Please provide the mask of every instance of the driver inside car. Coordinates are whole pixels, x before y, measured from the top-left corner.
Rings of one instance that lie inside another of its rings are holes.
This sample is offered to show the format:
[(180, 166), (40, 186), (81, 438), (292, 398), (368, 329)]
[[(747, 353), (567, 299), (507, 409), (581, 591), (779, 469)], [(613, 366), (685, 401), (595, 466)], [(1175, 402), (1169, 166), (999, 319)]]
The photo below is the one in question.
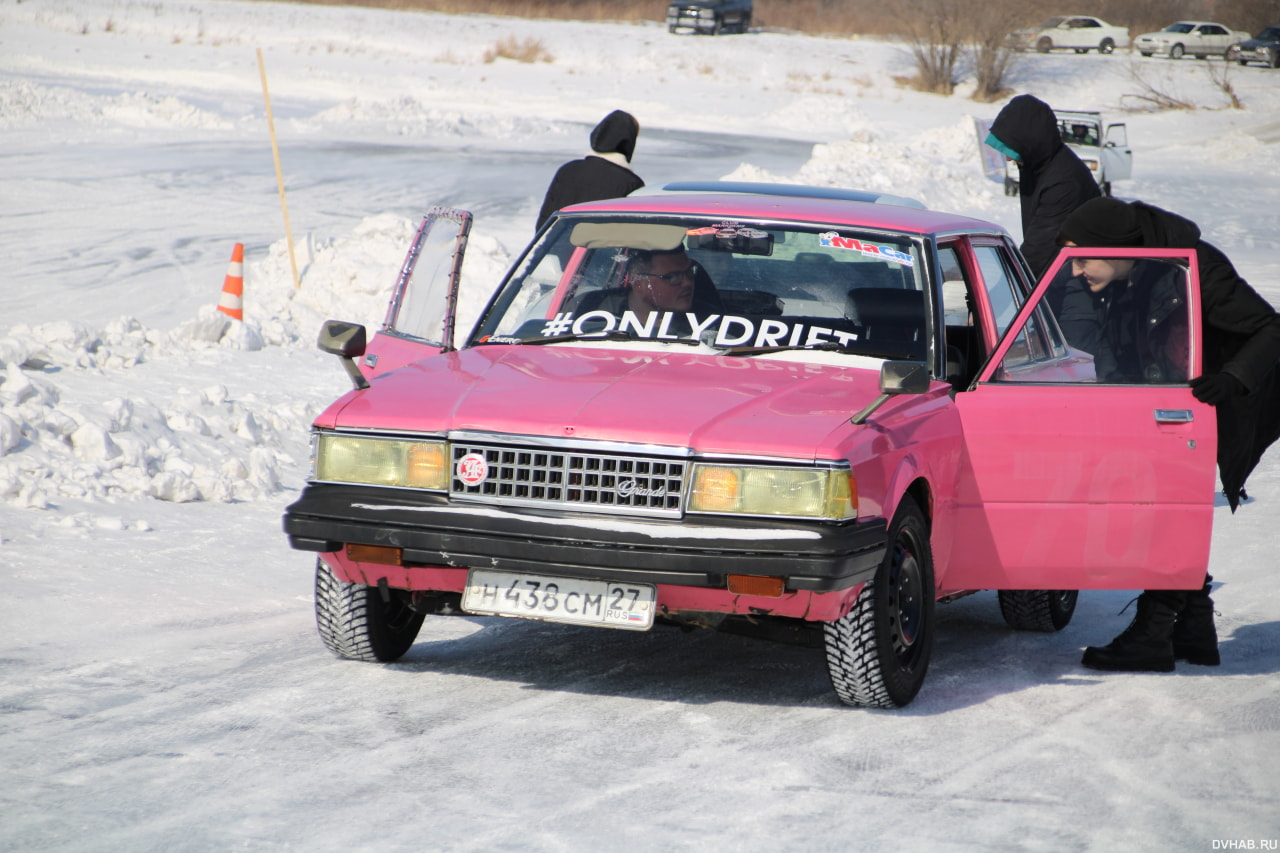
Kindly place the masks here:
[(688, 256), (682, 245), (670, 250), (629, 249), (618, 287), (586, 293), (575, 308), (575, 313), (580, 316), (589, 311), (605, 311), (620, 316), (628, 310), (643, 324), (652, 312), (697, 313), (717, 313), (721, 310), (719, 297), (707, 273)]

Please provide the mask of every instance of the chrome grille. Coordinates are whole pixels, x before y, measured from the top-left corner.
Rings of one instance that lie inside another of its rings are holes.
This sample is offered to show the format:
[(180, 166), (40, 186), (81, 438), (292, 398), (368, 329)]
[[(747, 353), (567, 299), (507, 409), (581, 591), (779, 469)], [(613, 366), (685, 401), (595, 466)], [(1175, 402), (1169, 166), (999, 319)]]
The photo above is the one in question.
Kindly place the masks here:
[[(678, 516), (681, 508), (688, 463), (685, 459), (556, 447), (530, 447), (454, 441), (451, 445), (451, 497), (514, 505), (558, 507), (631, 515)], [(463, 482), (459, 474), (459, 461), (472, 454), (483, 457), (487, 470), (483, 480), (472, 485)]]

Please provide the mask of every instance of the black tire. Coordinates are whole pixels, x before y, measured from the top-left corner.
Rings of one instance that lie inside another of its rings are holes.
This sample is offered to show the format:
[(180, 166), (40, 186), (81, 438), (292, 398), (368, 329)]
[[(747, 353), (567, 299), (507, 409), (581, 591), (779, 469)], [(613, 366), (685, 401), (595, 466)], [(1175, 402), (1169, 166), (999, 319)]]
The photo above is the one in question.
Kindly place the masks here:
[(1179, 44), (1174, 44), (1169, 51), (1169, 59), (1178, 60), (1182, 59), (1185, 54), (1185, 49), (1183, 45)]
[(723, 30), (723, 21), (720, 17), (716, 17), (714, 21), (713, 26), (709, 34), (713, 36), (717, 36), (721, 34)]
[(1110, 38), (1104, 38), (1099, 45), (1098, 50), (1099, 54), (1108, 55), (1113, 53), (1115, 48), (1114, 40)]
[(1280, 49), (1273, 48), (1269, 52), (1269, 59), (1268, 66), (1272, 69), (1280, 68)]
[(745, 34), (749, 32), (751, 21), (751, 14), (747, 12), (742, 19), (739, 26), (738, 31), (741, 34)]
[(934, 642), (934, 579), (927, 521), (912, 497), (903, 496), (889, 529), (889, 549), (873, 580), (865, 584), (849, 613), (837, 620), (824, 624), (824, 643), (830, 680), (840, 700), (851, 706), (889, 709), (908, 705), (917, 694), (924, 681)]
[(1154, 55), (1153, 54), (1149, 52), (1140, 52), (1141, 56), (1145, 58), (1150, 58)]
[(1040, 53), (1049, 53), (1053, 46), (1052, 40), (1048, 37), (1041, 37), (1036, 44), (1036, 50)]
[(1078, 592), (1074, 590), (1064, 591), (1029, 590), (999, 590), (998, 595), (1002, 615), (1006, 623), (1016, 630), (1044, 632), (1048, 633), (1059, 631), (1070, 623), (1078, 598)]
[(397, 660), (413, 645), (425, 617), (425, 613), (415, 612), (395, 591), (391, 591), (390, 601), (384, 601), (379, 588), (358, 584), (349, 584), (339, 580), (323, 560), (317, 560), (315, 580), (315, 608), (317, 628), (323, 642), (335, 655), (352, 660), (388, 662)]

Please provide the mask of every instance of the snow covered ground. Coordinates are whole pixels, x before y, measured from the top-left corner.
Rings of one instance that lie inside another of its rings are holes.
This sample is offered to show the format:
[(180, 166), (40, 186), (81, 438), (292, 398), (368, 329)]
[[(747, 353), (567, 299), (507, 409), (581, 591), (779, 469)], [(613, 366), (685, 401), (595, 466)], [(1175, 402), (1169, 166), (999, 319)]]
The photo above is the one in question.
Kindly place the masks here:
[[(1008, 632), (990, 592), (941, 607), (939, 638), (926, 686), (911, 707), (891, 714), (842, 708), (830, 690), (820, 652), (707, 633), (614, 632), (500, 620), (429, 618), (409, 656), (393, 667), (355, 664), (330, 657), (314, 633), (309, 555), (289, 550), (278, 520), (306, 477), (308, 422), (349, 383), (337, 362), (313, 348), (320, 321), (331, 317), (377, 324), (416, 220), (432, 204), (468, 207), (477, 217), (464, 273), (466, 311), (475, 310), (529, 235), (546, 183), (559, 163), (584, 152), (588, 127), (614, 107), (631, 110), (644, 126), (633, 166), (649, 182), (736, 177), (891, 191), (1019, 230), (1017, 202), (981, 174), (973, 118), (993, 118), (1000, 105), (923, 95), (897, 85), (912, 63), (897, 44), (760, 32), (718, 39), (668, 36), (663, 26), (566, 23), (211, 0), (0, 0), (0, 398), (0, 850), (42, 850), (1219, 850), (1228, 842), (1280, 845), (1280, 600), (1275, 577), (1280, 508), (1280, 449), (1262, 462), (1238, 515), (1219, 505), (1212, 552), (1224, 665), (1160, 675), (1101, 675), (1078, 667), (1080, 649), (1121, 630), (1128, 593), (1084, 593), (1072, 625), (1051, 637)], [(1012, 83), (1062, 108), (1101, 109), (1128, 123), (1135, 173), (1115, 191), (1190, 215), (1260, 291), (1280, 304), (1280, 74), (1263, 68), (1226, 68), (1244, 109), (1231, 111), (1209, 72), (1222, 62), (1140, 60), (1123, 55), (1024, 56)], [(255, 49), (265, 57), (301, 282), (293, 288)], [(245, 324), (232, 324), (214, 311), (234, 242), (246, 244)], [(1134, 75), (1203, 109), (1120, 114), (1141, 87)], [(551, 62), (483, 61), (504, 36), (540, 39)]]

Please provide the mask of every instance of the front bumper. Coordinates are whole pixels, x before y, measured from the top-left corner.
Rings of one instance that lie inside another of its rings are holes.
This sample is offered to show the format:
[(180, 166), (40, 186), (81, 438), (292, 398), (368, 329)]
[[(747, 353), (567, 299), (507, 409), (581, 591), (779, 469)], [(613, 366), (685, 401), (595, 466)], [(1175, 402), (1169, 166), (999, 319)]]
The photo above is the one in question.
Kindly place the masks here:
[[(417, 491), (315, 483), (305, 488), (299, 500), (286, 509), (282, 525), (295, 549), (324, 553), (336, 552), (351, 544), (400, 548), (403, 566), (457, 568), (484, 567), (506, 571), (710, 589), (725, 589), (727, 574), (785, 576), (787, 592), (827, 593), (850, 589), (871, 579), (882, 561), (888, 536), (884, 518), (839, 523), (770, 519), (705, 518), (677, 520), (633, 519), (556, 511), (498, 507), (450, 501), (445, 496)], [(392, 573), (399, 577), (433, 577), (428, 573)]]
[(694, 13), (677, 15), (669, 13), (667, 17), (667, 23), (670, 31), (686, 30), (696, 32), (712, 32), (717, 24), (715, 18), (701, 18)]

